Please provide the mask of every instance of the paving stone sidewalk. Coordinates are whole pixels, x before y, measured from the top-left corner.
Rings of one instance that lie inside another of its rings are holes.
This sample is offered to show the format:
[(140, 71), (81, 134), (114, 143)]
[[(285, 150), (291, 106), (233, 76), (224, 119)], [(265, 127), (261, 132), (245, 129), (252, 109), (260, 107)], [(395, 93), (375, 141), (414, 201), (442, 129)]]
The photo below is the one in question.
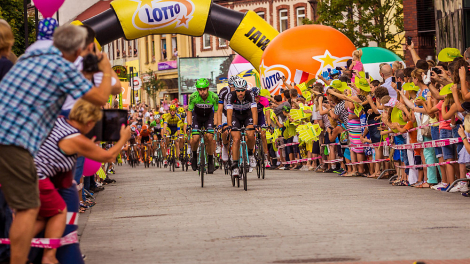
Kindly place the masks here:
[(116, 184), (107, 185), (105, 190), (97, 195), (97, 204), (80, 218), (81, 250), (87, 257), (86, 263), (321, 263), (384, 263), (403, 264), (425, 259), (425, 264), (450, 263), (470, 263), (470, 253), (468, 241), (470, 234), (470, 199), (461, 195), (408, 187), (391, 186), (388, 181), (363, 178), (339, 177), (335, 174), (321, 174), (299, 171), (267, 171), (266, 180), (257, 179), (255, 172), (248, 175), (248, 191), (231, 186), (230, 178), (218, 170), (215, 174), (206, 176), (205, 187), (201, 189), (199, 177), (196, 172), (170, 172), (165, 169), (139, 167), (135, 168), (125, 165), (117, 167)]

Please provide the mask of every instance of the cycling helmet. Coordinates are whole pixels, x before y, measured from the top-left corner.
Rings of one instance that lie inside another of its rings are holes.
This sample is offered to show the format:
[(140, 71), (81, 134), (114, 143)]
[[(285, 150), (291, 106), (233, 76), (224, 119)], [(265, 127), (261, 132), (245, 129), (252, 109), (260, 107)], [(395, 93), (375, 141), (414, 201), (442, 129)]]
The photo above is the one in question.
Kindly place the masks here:
[(178, 110), (179, 113), (184, 113), (185, 111), (183, 107), (179, 107)]
[(252, 92), (254, 96), (259, 96), (260, 95), (260, 91), (258, 87), (254, 87), (251, 89), (251, 93)]
[(209, 81), (205, 78), (201, 78), (197, 80), (196, 84), (196, 88), (199, 89), (208, 88), (209, 86)]
[(234, 85), (235, 79), (236, 81), (239, 77), (235, 75), (233, 76), (231, 76), (228, 80), (228, 84), (230, 85)]
[(176, 106), (174, 105), (170, 105), (169, 110), (171, 111), (172, 110), (176, 110)]
[(141, 127), (143, 126), (139, 125), (137, 127), (138, 130), (141, 130)]
[(136, 127), (135, 126), (131, 126), (131, 131), (134, 132), (136, 131)]
[(236, 90), (246, 90), (248, 85), (247, 86), (247, 81), (244, 79), (240, 78), (240, 79), (235, 80), (234, 85)]

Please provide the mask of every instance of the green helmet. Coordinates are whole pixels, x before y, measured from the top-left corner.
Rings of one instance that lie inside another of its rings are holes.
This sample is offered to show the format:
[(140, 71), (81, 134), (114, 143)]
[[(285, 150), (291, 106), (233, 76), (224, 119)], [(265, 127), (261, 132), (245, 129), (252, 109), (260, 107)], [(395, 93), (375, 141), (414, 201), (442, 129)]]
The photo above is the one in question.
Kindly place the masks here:
[(209, 81), (205, 78), (201, 78), (197, 80), (196, 84), (196, 88), (199, 89), (208, 88), (209, 86)]

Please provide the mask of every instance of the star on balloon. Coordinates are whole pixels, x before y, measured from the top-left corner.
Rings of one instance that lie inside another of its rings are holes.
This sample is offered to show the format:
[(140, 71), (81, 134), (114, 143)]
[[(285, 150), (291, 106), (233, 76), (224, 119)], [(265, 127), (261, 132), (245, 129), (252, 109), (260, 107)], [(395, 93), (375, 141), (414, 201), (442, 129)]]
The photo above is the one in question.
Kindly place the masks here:
[(179, 22), (176, 27), (182, 26), (186, 26), (184, 27), (188, 28), (188, 23), (190, 19), (189, 17), (185, 17), (184, 14), (182, 17), (178, 19), (179, 21)]
[(352, 57), (337, 57), (333, 55), (328, 51), (330, 50), (325, 50), (325, 52), (323, 55), (313, 56), (312, 59), (313, 59), (320, 62), (321, 64), (320, 68), (319, 69), (316, 74), (317, 75), (329, 68), (332, 69), (339, 66), (346, 66), (346, 63), (348, 59), (352, 59)]

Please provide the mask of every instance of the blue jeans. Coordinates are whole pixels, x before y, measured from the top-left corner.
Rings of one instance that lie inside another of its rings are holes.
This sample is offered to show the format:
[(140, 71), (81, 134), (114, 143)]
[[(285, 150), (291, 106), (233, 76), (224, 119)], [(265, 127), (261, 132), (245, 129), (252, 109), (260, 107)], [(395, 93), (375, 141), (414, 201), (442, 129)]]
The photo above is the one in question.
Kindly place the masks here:
[(75, 168), (74, 179), (77, 183), (78, 185), (80, 182), (80, 180), (83, 174), (83, 168), (85, 159), (86, 158), (82, 156), (77, 158)]
[[(436, 140), (440, 139), (439, 128), (438, 126), (431, 126), (431, 132), (432, 140)], [(434, 148), (435, 154), (437, 158), (442, 157), (442, 151), (441, 147), (436, 147)]]
[[(442, 147), (443, 156), (444, 160), (453, 159), (455, 159), (455, 154), (454, 156), (455, 149), (455, 145), (450, 145)], [(452, 130), (441, 129), (440, 132), (440, 139), (446, 139), (451, 138), (453, 137), (452, 132)]]
[[(379, 125), (375, 125), (377, 126), (372, 126), (368, 127), (369, 132), (372, 143), (379, 143), (381, 138), (380, 133), (379, 129), (378, 131)], [(367, 123), (369, 125), (373, 124), (377, 124), (379, 122), (371, 118), (371, 120), (368, 120)]]

